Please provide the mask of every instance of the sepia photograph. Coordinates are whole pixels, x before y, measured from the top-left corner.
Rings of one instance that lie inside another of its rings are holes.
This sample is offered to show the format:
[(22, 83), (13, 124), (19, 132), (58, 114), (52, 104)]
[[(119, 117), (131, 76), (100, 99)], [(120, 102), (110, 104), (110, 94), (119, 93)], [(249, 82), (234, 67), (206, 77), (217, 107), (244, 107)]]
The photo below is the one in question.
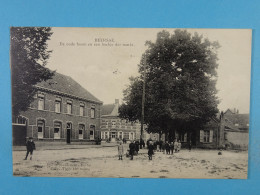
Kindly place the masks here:
[(250, 96), (251, 53), (252, 29), (222, 29), (136, 28), (32, 27), (10, 27), (10, 58), (12, 93), (12, 141), (13, 175), (21, 177), (73, 177), (118, 178), (194, 178), (217, 179), (248, 179), (248, 163)]

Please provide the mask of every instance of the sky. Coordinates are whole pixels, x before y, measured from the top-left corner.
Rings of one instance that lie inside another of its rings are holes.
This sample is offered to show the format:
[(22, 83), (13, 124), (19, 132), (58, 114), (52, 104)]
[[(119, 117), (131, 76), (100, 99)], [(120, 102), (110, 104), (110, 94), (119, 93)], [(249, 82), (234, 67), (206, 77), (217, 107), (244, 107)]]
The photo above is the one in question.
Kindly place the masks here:
[[(141, 56), (148, 47), (144, 45), (146, 41), (155, 41), (157, 33), (163, 29), (155, 28), (95, 28), (56, 28), (52, 28), (53, 34), (48, 42), (48, 49), (52, 51), (47, 67), (60, 73), (67, 75), (71, 77), (105, 104), (114, 103), (115, 99), (119, 99), (121, 104), (123, 96), (123, 91), (129, 84), (129, 77), (139, 75), (138, 70), (138, 65), (140, 62)], [(249, 113), (250, 97), (251, 51), (251, 30), (245, 29), (186, 29), (192, 33), (197, 32), (212, 41), (218, 41), (221, 47), (218, 50), (218, 62), (219, 66), (217, 70), (218, 74), (217, 86), (220, 103), (218, 107), (220, 111), (224, 111), (229, 108), (235, 108), (239, 110), (239, 113)], [(164, 29), (172, 33), (176, 29)]]

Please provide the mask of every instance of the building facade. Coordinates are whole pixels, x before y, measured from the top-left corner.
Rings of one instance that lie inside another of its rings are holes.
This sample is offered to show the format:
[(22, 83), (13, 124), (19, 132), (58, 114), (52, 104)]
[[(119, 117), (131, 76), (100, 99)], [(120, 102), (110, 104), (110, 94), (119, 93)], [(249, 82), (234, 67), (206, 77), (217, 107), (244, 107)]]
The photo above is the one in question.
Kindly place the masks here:
[(32, 137), (36, 140), (41, 141), (60, 141), (66, 143), (77, 141), (90, 141), (100, 137), (100, 132), (101, 108), (102, 102), (95, 97), (70, 77), (57, 73), (56, 72), (52, 79), (40, 83), (36, 85), (37, 92), (34, 97), (34, 99), (27, 111), (19, 113), (21, 115), (13, 119), (13, 139), (15, 144), (23, 143), (25, 138), (23, 137)]
[(218, 118), (212, 118), (212, 120), (205, 125), (203, 129), (196, 131), (196, 136), (195, 134), (196, 139), (195, 143), (196, 147), (203, 148), (218, 148), (235, 149), (248, 150), (249, 134), (249, 114), (239, 114), (238, 109), (227, 109), (227, 111), (221, 113)]
[(223, 135), (222, 136), (221, 144), (226, 146), (225, 147), (227, 148), (248, 150), (249, 136), (249, 114), (239, 114), (239, 111), (236, 109), (228, 109), (225, 113), (222, 112), (220, 117), (221, 119), (221, 124), (220, 122), (221, 130)]
[(110, 104), (104, 105), (101, 108), (101, 137), (102, 141), (109, 141), (113, 142), (124, 139), (128, 141), (134, 140), (136, 139), (140, 139), (140, 132), (141, 126), (139, 122), (130, 122), (126, 120), (121, 119), (120, 120), (118, 111), (119, 107), (119, 101), (120, 100), (116, 99), (114, 104)]

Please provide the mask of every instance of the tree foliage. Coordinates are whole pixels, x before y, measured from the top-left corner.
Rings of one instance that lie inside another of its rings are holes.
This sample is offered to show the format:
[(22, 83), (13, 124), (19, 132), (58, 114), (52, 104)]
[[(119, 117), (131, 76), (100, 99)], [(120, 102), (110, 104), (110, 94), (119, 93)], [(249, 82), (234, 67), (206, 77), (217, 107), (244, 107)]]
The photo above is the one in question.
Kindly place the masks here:
[(157, 39), (155, 42), (147, 41), (148, 48), (143, 55), (139, 67), (140, 76), (135, 78), (130, 78), (130, 84), (124, 92), (124, 103), (119, 110), (121, 117), (132, 121), (141, 119), (142, 86), (144, 81), (144, 70), (146, 70), (145, 115), (144, 119), (149, 132), (157, 132), (172, 133), (176, 130), (185, 131), (202, 127), (207, 122), (218, 112), (217, 106), (219, 102), (217, 96), (216, 84), (217, 76), (216, 70), (218, 66), (217, 61), (217, 50), (220, 45), (216, 42), (211, 42), (197, 33), (192, 34), (184, 30), (175, 30), (172, 35), (167, 31), (162, 31), (157, 34)]
[(13, 27), (10, 29), (11, 49), (10, 53), (11, 57), (11, 63), (12, 85), (12, 108), (14, 116), (18, 115), (21, 111), (25, 111), (33, 100), (33, 97), (36, 92), (34, 85), (41, 81), (49, 79), (53, 76), (53, 72), (46, 68), (47, 61), (50, 55), (51, 51), (48, 51), (48, 47), (47, 42), (52, 34), (51, 28), (45, 27)]

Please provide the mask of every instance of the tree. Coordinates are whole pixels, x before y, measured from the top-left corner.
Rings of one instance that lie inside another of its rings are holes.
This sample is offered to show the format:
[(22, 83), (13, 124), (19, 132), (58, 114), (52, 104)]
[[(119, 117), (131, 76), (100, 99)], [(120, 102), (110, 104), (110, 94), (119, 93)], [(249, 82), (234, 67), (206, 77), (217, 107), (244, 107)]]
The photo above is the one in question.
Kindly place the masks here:
[(166, 31), (162, 31), (158, 33), (156, 42), (147, 41), (148, 48), (143, 55), (139, 67), (140, 76), (135, 78), (130, 79), (130, 84), (124, 92), (124, 104), (119, 108), (120, 117), (130, 120), (141, 120), (142, 87), (144, 80), (144, 70), (146, 70), (145, 113), (144, 122), (148, 127), (148, 132), (158, 133), (162, 132), (168, 134), (172, 139), (176, 130), (180, 131), (195, 130), (202, 127), (206, 123), (218, 112), (217, 106), (219, 102), (217, 96), (216, 84), (217, 76), (216, 70), (218, 66), (217, 61), (217, 50), (220, 45), (216, 42), (211, 42), (207, 39), (197, 33), (193, 35), (185, 30), (175, 30), (173, 35)]
[(52, 34), (51, 28), (45, 27), (13, 27), (10, 29), (11, 49), (11, 63), (12, 85), (12, 107), (13, 115), (16, 116), (22, 111), (25, 111), (33, 100), (33, 96), (35, 95), (36, 91), (34, 85), (44, 80), (50, 79), (54, 73), (45, 67), (51, 52), (47, 50), (47, 42)]

